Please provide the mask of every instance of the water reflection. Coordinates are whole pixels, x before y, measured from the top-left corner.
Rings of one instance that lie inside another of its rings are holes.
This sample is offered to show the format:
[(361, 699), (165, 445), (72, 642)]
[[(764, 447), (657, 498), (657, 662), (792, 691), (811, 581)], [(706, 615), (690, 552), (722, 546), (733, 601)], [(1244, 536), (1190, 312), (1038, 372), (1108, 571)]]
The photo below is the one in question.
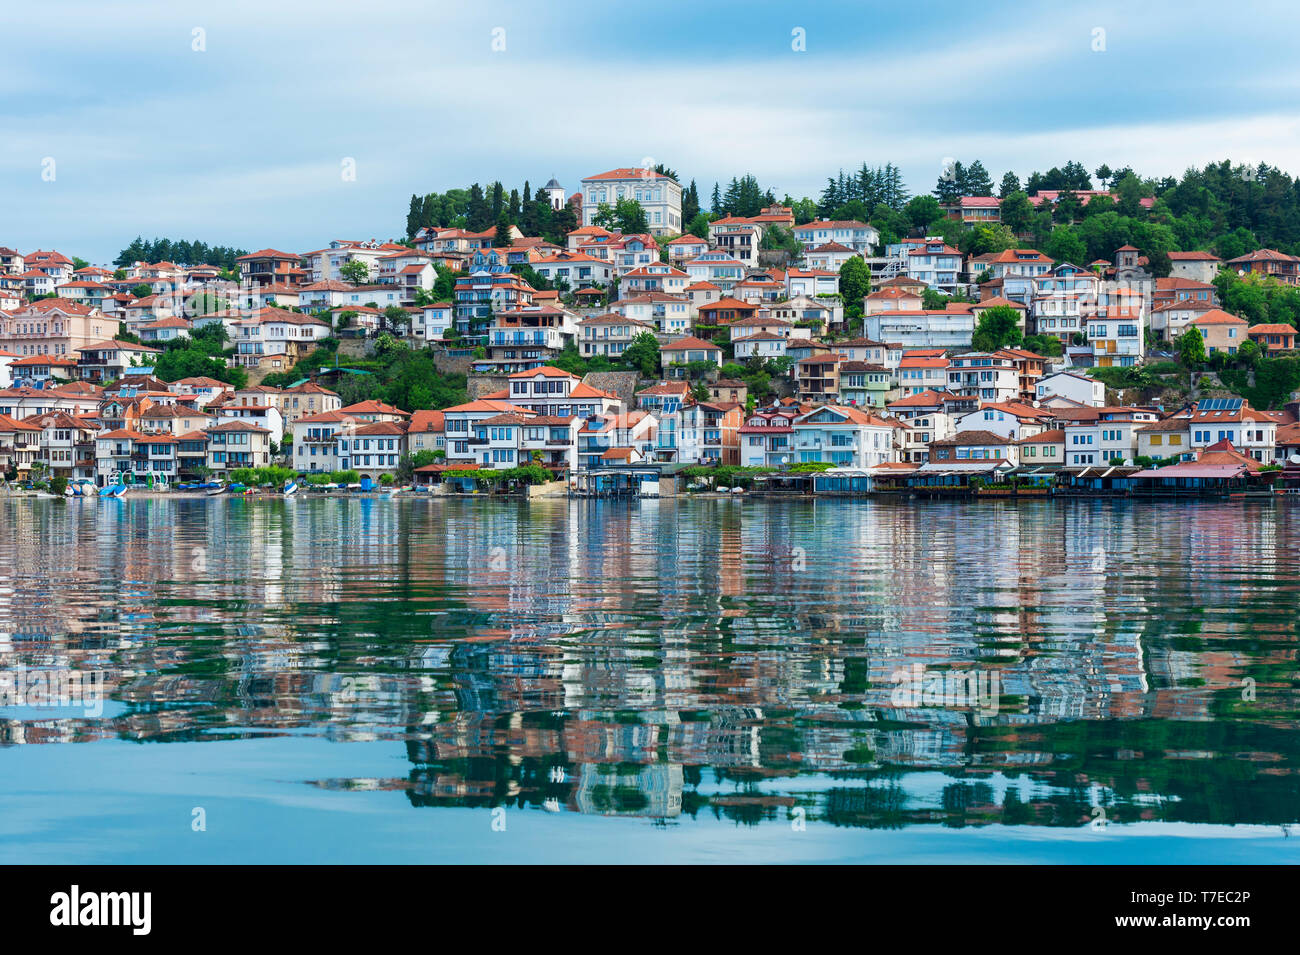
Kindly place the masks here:
[[(803, 818), (847, 826), (1027, 824), (1078, 827), (1103, 820), (1291, 824), (1299, 816), (1296, 644), (1300, 542), (1289, 506), (1220, 503), (1165, 507), (1097, 502), (972, 503), (656, 501), (642, 503), (329, 500), (128, 500), (120, 501), (3, 501), (0, 513), (0, 669), (102, 671), (113, 704), (101, 716), (0, 710), (0, 744), (235, 739), (271, 735), (390, 741), (406, 749), (406, 776), (303, 779), (319, 788), (401, 790), (411, 806), (514, 806), (681, 821), (704, 813), (748, 824)], [(899, 675), (997, 674), (996, 713), (949, 700), (899, 696)]]

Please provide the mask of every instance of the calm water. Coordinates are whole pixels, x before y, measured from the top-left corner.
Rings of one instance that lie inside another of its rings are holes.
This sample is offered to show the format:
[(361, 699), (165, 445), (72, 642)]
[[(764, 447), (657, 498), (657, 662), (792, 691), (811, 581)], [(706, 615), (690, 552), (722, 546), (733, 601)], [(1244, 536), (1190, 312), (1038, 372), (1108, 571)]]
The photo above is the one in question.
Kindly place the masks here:
[(869, 861), (1296, 862), (1300, 853), (1299, 508), (1271, 504), (973, 503), (668, 501), (496, 503), (466, 500), (0, 501), (0, 671), (30, 676), (71, 669), (104, 680), (103, 712), (22, 700), (0, 707), (0, 861)]

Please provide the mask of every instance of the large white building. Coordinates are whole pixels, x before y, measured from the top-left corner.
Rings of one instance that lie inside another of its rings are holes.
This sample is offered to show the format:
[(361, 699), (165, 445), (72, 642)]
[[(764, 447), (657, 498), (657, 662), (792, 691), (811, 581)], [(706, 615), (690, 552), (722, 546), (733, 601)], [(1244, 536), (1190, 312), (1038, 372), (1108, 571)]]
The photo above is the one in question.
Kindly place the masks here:
[(630, 199), (638, 202), (645, 212), (648, 225), (652, 234), (678, 234), (682, 231), (681, 210), (681, 186), (669, 177), (647, 168), (618, 168), (582, 179), (582, 192), (583, 226), (593, 225), (601, 203), (613, 207), (618, 199)]

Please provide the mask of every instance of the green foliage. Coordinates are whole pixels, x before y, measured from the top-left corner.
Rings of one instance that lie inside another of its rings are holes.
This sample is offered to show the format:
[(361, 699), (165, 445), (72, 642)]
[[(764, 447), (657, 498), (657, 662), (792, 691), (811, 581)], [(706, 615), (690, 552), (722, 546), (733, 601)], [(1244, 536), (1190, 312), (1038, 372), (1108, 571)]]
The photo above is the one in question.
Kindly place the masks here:
[(287, 482), (295, 478), (298, 473), (292, 469), (275, 465), (252, 468), (237, 468), (230, 472), (230, 478), (232, 482), (239, 483), (252, 487), (257, 487), (269, 484), (280, 488)]
[(339, 268), (339, 273), (344, 280), (350, 282), (354, 285), (359, 285), (365, 283), (369, 280), (369, 267), (365, 261), (354, 259), (346, 262)]
[(633, 199), (619, 197), (613, 206), (603, 203), (599, 204), (593, 219), (593, 224), (614, 231), (619, 231), (625, 234), (642, 234), (648, 232), (649, 228), (645, 212), (640, 203)]
[(56, 496), (63, 496), (68, 486), (68, 477), (61, 475), (56, 475), (49, 480), (49, 491)]
[(135, 298), (140, 299), (145, 298), (153, 294), (153, 290), (151, 285), (147, 283), (141, 283), (132, 287), (131, 293)]
[(1206, 363), (1206, 356), (1203, 338), (1200, 332), (1195, 326), (1191, 326), (1181, 335), (1177, 339), (1175, 343), (1179, 360), (1184, 367), (1193, 370)]
[(864, 259), (855, 255), (846, 260), (842, 265), (839, 271), (840, 281), (840, 292), (844, 301), (861, 307), (864, 297), (871, 291), (870, 270)]
[(197, 265), (206, 264), (228, 271), (238, 271), (237, 257), (247, 254), (245, 250), (221, 246), (212, 246), (200, 241), (173, 240), (156, 238), (150, 241), (138, 236), (112, 261), (114, 265), (121, 267), (128, 266), (137, 261), (152, 263), (168, 261), (184, 265)]
[(621, 362), (629, 367), (638, 371), (642, 377), (650, 378), (658, 374), (660, 359), (660, 347), (657, 339), (653, 333), (646, 331), (637, 335), (629, 345), (621, 357)]
[(1019, 312), (1010, 306), (995, 306), (982, 312), (972, 338), (972, 347), (977, 351), (995, 351), (1004, 347), (1018, 345), (1022, 340), (1022, 333), (1019, 327)]
[(532, 485), (542, 485), (552, 480), (552, 473), (540, 464), (530, 464), (508, 469), (460, 469), (444, 472), (444, 482), (456, 478), (472, 478), (478, 481), (493, 483), (522, 483)]
[(1020, 347), (1045, 357), (1060, 357), (1063, 352), (1063, 347), (1059, 337), (1052, 335), (1037, 335), (1024, 338)]

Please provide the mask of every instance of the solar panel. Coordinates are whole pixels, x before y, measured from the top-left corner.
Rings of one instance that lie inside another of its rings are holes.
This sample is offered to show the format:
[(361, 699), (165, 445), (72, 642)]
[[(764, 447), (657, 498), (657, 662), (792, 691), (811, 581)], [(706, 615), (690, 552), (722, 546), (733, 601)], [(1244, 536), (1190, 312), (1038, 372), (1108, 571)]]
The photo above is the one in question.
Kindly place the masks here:
[(1198, 405), (1198, 411), (1202, 412), (1213, 411), (1217, 412), (1221, 411), (1234, 412), (1239, 411), (1242, 405), (1243, 400), (1239, 398), (1212, 398), (1201, 400)]

